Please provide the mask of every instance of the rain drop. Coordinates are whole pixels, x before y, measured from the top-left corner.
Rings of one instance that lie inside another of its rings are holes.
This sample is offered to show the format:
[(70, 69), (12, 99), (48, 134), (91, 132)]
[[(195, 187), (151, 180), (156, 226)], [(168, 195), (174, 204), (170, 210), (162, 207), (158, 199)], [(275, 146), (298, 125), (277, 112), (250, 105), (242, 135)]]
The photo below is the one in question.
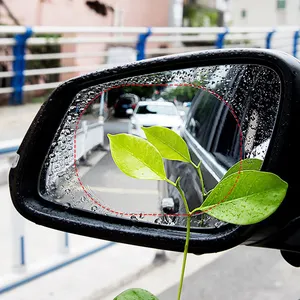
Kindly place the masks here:
[(71, 191), (68, 187), (66, 190), (65, 188), (65, 193), (68, 194), (70, 194)]
[(68, 202), (65, 203), (66, 208), (70, 208), (71, 206), (72, 205)]
[(220, 228), (223, 224), (223, 222), (222, 221), (219, 221), (215, 222), (214, 226), (217, 228)]

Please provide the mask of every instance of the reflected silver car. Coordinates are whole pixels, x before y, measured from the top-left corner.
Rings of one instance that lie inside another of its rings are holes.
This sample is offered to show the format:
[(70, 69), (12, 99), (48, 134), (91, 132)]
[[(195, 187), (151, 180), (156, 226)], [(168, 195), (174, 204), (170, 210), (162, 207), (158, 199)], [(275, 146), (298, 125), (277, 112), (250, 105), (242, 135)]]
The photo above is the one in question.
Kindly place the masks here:
[(144, 102), (139, 102), (134, 111), (132, 110), (128, 110), (127, 113), (132, 115), (130, 119), (128, 131), (131, 134), (139, 136), (145, 138), (145, 135), (141, 127), (148, 127), (156, 125), (166, 127), (173, 130), (180, 135), (180, 131), (183, 124), (183, 117), (185, 113), (183, 111), (179, 112), (177, 108), (173, 103), (164, 101), (142, 101)]

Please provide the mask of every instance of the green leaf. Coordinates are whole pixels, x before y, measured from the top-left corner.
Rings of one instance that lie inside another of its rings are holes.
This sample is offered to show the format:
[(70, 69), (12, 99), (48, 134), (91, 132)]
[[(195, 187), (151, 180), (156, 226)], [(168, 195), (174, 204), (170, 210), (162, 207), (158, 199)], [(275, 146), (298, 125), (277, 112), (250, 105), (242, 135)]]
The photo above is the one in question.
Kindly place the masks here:
[(158, 298), (154, 296), (154, 295), (147, 291), (139, 288), (131, 288), (133, 289), (129, 289), (121, 293), (121, 294), (114, 298), (114, 300), (158, 300)]
[(174, 160), (186, 162), (191, 162), (191, 160), (188, 148), (184, 140), (176, 133), (172, 130), (164, 127), (158, 126), (154, 126), (146, 128), (142, 128), (149, 142), (155, 146), (161, 154), (164, 159)]
[(208, 197), (213, 190), (213, 189), (209, 191), (206, 193), (206, 199)]
[[(223, 177), (222, 180), (223, 180), (227, 177), (232, 174), (240, 171), (251, 170), (260, 170), (263, 162), (262, 160), (254, 158), (248, 158), (250, 159), (245, 159), (238, 162), (231, 167), (226, 173)], [(242, 163), (242, 168), (241, 166)]]
[(131, 177), (140, 179), (161, 180), (166, 180), (166, 175), (165, 171), (162, 157), (156, 148), (151, 144), (147, 141), (139, 137), (127, 134), (118, 134), (114, 135), (108, 134), (108, 137), (110, 141), (110, 145), (112, 157), (114, 161), (120, 170), (127, 175)]
[(233, 224), (244, 225), (253, 224), (261, 221), (268, 217), (275, 212), (285, 197), (288, 186), (288, 184), (276, 175), (272, 173), (253, 170), (246, 170), (239, 173), (234, 173), (218, 183), (200, 207), (201, 210), (218, 219)]

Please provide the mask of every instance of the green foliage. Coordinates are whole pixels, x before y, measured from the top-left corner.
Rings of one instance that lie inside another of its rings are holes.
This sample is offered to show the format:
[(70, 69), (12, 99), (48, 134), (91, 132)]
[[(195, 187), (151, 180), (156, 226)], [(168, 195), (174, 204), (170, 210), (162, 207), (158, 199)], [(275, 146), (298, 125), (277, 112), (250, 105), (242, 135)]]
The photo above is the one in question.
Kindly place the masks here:
[(275, 212), (285, 197), (288, 185), (281, 179), (277, 175), (270, 173), (253, 170), (247, 170), (230, 175), (223, 180), (219, 182), (215, 188), (211, 192), (199, 209), (218, 219), (229, 223), (241, 225), (247, 225), (257, 223), (265, 219)]
[(158, 126), (153, 126), (146, 128), (142, 128), (147, 138), (147, 140), (155, 146), (162, 156), (162, 157), (166, 159), (187, 162), (191, 162), (191, 160), (188, 148), (184, 140), (177, 134), (174, 131), (164, 127)]
[[(188, 102), (192, 101), (192, 100), (197, 92), (198, 92), (198, 88), (191, 86), (178, 86), (176, 87), (170, 87), (166, 89), (166, 90), (162, 92), (162, 97), (165, 99), (170, 100), (174, 100), (174, 97), (177, 101), (184, 102)], [(200, 82), (194, 82), (195, 86), (199, 86), (200, 84)]]
[(157, 300), (159, 299), (149, 292), (143, 289), (137, 289), (132, 288), (134, 289), (129, 289), (121, 293), (121, 294), (114, 298), (114, 300)]
[[(277, 175), (270, 173), (258, 171), (261, 167), (263, 161), (256, 159), (246, 159), (230, 168), (223, 178), (209, 194), (205, 194), (206, 199), (200, 207), (190, 212), (203, 211), (223, 221), (230, 223), (244, 225), (260, 222), (272, 214), (278, 207), (284, 198), (287, 190), (287, 183), (280, 179)], [(197, 167), (191, 160), (187, 145), (181, 137), (171, 130), (158, 126), (154, 126), (149, 128), (143, 128), (148, 141), (138, 137), (126, 134), (108, 135), (110, 140), (112, 156), (119, 169), (129, 176), (140, 179), (164, 180), (179, 188), (177, 183), (171, 182), (167, 179), (163, 164), (162, 158), (190, 163), (197, 169), (200, 179), (202, 178), (200, 163)], [(243, 168), (240, 172), (240, 163), (242, 163)]]
[(209, 20), (209, 26), (218, 26), (218, 24), (219, 14), (217, 10), (215, 10), (207, 8), (202, 7), (198, 5), (185, 5), (184, 7), (183, 18), (188, 21), (188, 26), (195, 27), (202, 27), (207, 26), (205, 22), (205, 18)]
[(107, 134), (110, 141), (111, 149), (112, 156), (114, 161), (121, 171), (127, 175), (131, 177), (140, 179), (161, 180), (167, 180), (164, 168), (163, 161), (162, 157), (156, 148), (151, 144), (147, 141), (141, 138), (132, 135), (126, 134), (121, 134), (113, 135)]
[[(190, 235), (190, 226), (191, 216), (195, 213), (201, 211), (206, 213), (218, 219), (232, 224), (245, 225), (253, 224), (262, 221), (274, 213), (284, 199), (288, 188), (288, 184), (275, 174), (261, 171), (262, 161), (257, 159), (245, 159), (231, 167), (214, 189), (205, 194), (204, 184), (200, 168), (201, 162), (196, 166), (192, 161), (186, 143), (181, 137), (171, 130), (157, 126), (147, 128), (143, 128), (148, 141), (131, 135), (126, 134), (108, 135), (110, 141), (112, 157), (121, 171), (132, 177), (142, 179), (164, 180), (176, 187), (183, 201), (187, 215), (186, 244), (185, 242), (183, 262), (177, 299), (180, 300), (183, 282)], [(163, 163), (163, 158), (171, 160), (176, 160), (190, 163), (198, 172), (204, 199), (205, 199), (201, 206), (190, 212), (185, 195), (180, 185), (180, 177), (174, 182), (167, 179)], [(115, 300), (119, 300), (158, 299), (146, 291), (133, 289), (125, 292), (118, 296)]]
[(151, 86), (127, 86), (123, 88), (123, 92), (126, 93), (130, 93), (135, 94), (141, 98), (143, 97), (147, 98), (151, 98), (155, 90), (155, 86), (153, 85)]
[(260, 170), (263, 162), (262, 160), (254, 158), (250, 159), (245, 159), (237, 163), (230, 168), (223, 177), (222, 180), (232, 174), (240, 171), (251, 170)]

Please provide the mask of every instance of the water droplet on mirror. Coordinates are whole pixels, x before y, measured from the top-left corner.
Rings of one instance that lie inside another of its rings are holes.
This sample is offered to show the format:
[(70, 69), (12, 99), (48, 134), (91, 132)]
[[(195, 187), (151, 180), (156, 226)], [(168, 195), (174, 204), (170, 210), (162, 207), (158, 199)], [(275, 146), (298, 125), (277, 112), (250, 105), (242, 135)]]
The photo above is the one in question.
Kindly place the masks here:
[(220, 228), (224, 223), (222, 221), (218, 221), (217, 222), (216, 221), (214, 225), (216, 228)]
[(93, 206), (92, 205), (91, 210), (95, 212), (95, 210), (96, 212), (98, 208), (97, 207), (97, 206)]
[(66, 174), (64, 178), (66, 179), (64, 180), (68, 180), (66, 181), (70, 180), (71, 176), (68, 174)]
[(67, 202), (63, 205), (67, 208), (70, 208), (71, 207), (71, 203)]

